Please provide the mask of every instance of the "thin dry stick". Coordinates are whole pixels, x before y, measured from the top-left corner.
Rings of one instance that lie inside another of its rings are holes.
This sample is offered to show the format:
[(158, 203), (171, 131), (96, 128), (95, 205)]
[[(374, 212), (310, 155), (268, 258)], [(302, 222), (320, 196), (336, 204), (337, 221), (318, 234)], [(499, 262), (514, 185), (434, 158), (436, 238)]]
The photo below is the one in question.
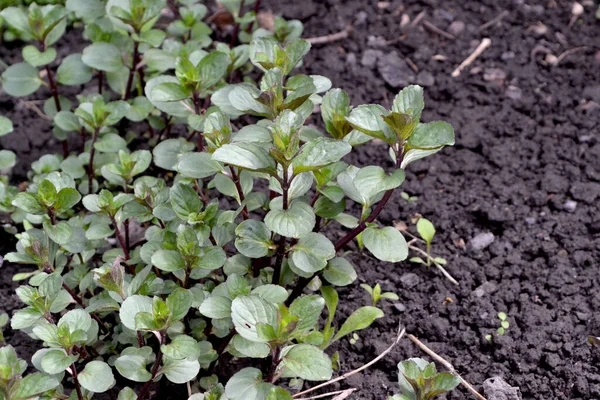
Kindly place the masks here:
[(323, 398), (331, 396), (337, 396), (334, 398), (330, 400), (341, 400), (346, 398), (355, 391), (358, 390), (355, 388), (350, 388), (352, 389), (341, 390), (327, 393), (318, 395), (312, 397), (296, 399), (299, 400), (310, 400)]
[(52, 121), (52, 118), (48, 116), (41, 111), (39, 107), (38, 107), (33, 103), (34, 102), (21, 100), (19, 98), (19, 103), (23, 104), (25, 107), (33, 111), (41, 118), (47, 120)]
[(352, 26), (348, 26), (343, 30), (333, 34), (317, 37), (310, 38), (304, 39), (311, 44), (324, 44), (329, 43), (347, 38), (352, 30)]
[(426, 20), (423, 21), (423, 26), (428, 30), (439, 35), (444, 37), (450, 40), (454, 40), (455, 36), (449, 33), (442, 30), (433, 24)]
[(562, 61), (568, 56), (575, 53), (587, 50), (588, 46), (579, 46), (581, 47), (577, 47), (567, 50), (562, 53), (557, 57), (555, 65), (557, 65)]
[(458, 281), (457, 281), (447, 272), (443, 266), (436, 262), (430, 257), (428, 253), (419, 248), (415, 246), (412, 246), (409, 241), (409, 249), (416, 251), (431, 260), (433, 263), (451, 283), (456, 284), (454, 285), (459, 285)]
[(509, 15), (509, 11), (505, 10), (503, 12), (498, 15), (498, 16), (491, 20), (486, 23), (482, 24), (478, 29), (478, 31), (483, 31), (499, 22), (504, 18)]
[(458, 77), (463, 69), (468, 66), (478, 57), (489, 47), (491, 46), (491, 39), (487, 38), (484, 38), (472, 54), (466, 59), (452, 72), (451, 77)]
[(476, 389), (471, 385), (463, 378), (459, 375), (451, 363), (446, 360), (429, 348), (413, 335), (409, 333), (408, 338), (414, 343), (423, 351), (433, 358), (461, 380), (461, 383), (476, 397), (480, 400), (488, 400), (479, 393), (478, 393)]
[(311, 392), (339, 381), (344, 380), (351, 376), (356, 374), (368, 368), (377, 362), (390, 352), (399, 342), (405, 334), (405, 329), (403, 328), (398, 334), (395, 340), (389, 347), (373, 360), (357, 369), (356, 369), (336, 378), (313, 387), (306, 390), (298, 393), (291, 397), (296, 398), (307, 393)]

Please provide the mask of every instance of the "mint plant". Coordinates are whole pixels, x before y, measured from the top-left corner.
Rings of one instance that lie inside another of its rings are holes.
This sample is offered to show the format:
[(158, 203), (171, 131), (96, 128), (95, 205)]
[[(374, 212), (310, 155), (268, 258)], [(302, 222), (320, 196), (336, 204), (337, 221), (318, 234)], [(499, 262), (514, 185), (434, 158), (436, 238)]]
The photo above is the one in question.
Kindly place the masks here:
[[(510, 327), (510, 323), (509, 323), (507, 314), (504, 312), (498, 312), (497, 316), (499, 320), (499, 326), (496, 330), (496, 334), (500, 336), (503, 336), (506, 332), (506, 330)], [(493, 335), (488, 333), (485, 337), (488, 342), (492, 342), (493, 340)]]
[(421, 358), (412, 358), (398, 364), (399, 373), (398, 377), (401, 394), (389, 397), (389, 400), (429, 400), (451, 391), (462, 382), (460, 378), (450, 373), (438, 373), (435, 364), (427, 361)]
[[(398, 229), (381, 225), (377, 218), (405, 177), (407, 165), (455, 143), (452, 127), (444, 122), (420, 122), (424, 104), (422, 87), (409, 85), (395, 97), (391, 111), (377, 105), (352, 106), (349, 95), (322, 76), (294, 73), (309, 49), (299, 22), (279, 20), (270, 33), (259, 27), (247, 1), (223, 2), (234, 13), (236, 27), (230, 43), (213, 42), (211, 26), (202, 21), (209, 9), (196, 1), (132, 0), (128, 2), (72, 0), (61, 6), (4, 9), (7, 21), (33, 38), (38, 51), (28, 50), (24, 62), (8, 68), (1, 77), (5, 90), (13, 96), (31, 95), (46, 83), (51, 94), (44, 111), (52, 121), (54, 134), (64, 142), (63, 155), (45, 155), (32, 164), (27, 185), (18, 189), (0, 181), (0, 206), (14, 221), (7, 229), (18, 238), (17, 248), (5, 260), (29, 266), (13, 278), (25, 283), (16, 290), (25, 307), (11, 316), (11, 329), (24, 331), (41, 345), (31, 360), (36, 372), (28, 375), (11, 347), (3, 347), (0, 365), (5, 398), (16, 399), (43, 395), (82, 400), (119, 388), (119, 398), (156, 398), (156, 383), (162, 380), (187, 386), (192, 398), (242, 400), (291, 399), (288, 387), (301, 388), (305, 381), (329, 381), (341, 356), (327, 353), (331, 344), (368, 327), (385, 313), (374, 305), (357, 309), (338, 325), (336, 314), (339, 297), (334, 287), (351, 285), (358, 275), (343, 253), (355, 241), (379, 260), (395, 263), (406, 260), (410, 247)], [(51, 47), (61, 37), (67, 17), (84, 21), (84, 37), (92, 42), (80, 53), (62, 58), (56, 72), (51, 69), (56, 57)], [(375, 138), (386, 142), (395, 167), (389, 173), (377, 165), (360, 167), (348, 164), (351, 151)], [(242, 367), (219, 376), (215, 367), (233, 358), (247, 358)], [(71, 100), (62, 96), (61, 85), (85, 85), (86, 90)], [(337, 241), (325, 234), (324, 227), (348, 231)], [(165, 24), (158, 24), (167, 5), (174, 17)], [(325, 132), (313, 125), (319, 106)], [(83, 148), (69, 146), (72, 135), (79, 135)], [(8, 133), (13, 126), (0, 118), (0, 132)], [(254, 68), (262, 74), (257, 82), (246, 75)], [(352, 203), (359, 205), (360, 215), (351, 215)], [(33, 382), (26, 393), (20, 393), (26, 380)]]

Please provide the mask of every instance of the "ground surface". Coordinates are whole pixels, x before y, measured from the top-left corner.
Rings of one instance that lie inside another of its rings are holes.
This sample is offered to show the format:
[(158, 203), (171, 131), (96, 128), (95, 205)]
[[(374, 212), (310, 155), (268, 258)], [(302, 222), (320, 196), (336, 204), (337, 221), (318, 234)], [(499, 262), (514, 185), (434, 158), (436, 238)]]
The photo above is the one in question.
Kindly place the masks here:
[[(600, 29), (593, 7), (587, 7), (583, 21), (569, 28), (570, 2), (508, 0), (456, 1), (394, 1), (386, 4), (359, 0), (293, 1), (269, 0), (263, 6), (305, 23), (305, 38), (335, 33), (351, 23), (355, 28), (349, 39), (314, 47), (305, 63), (304, 72), (327, 75), (336, 86), (349, 91), (354, 104), (373, 102), (388, 105), (401, 86), (412, 82), (426, 86), (425, 120), (445, 119), (454, 125), (457, 145), (411, 166), (403, 189), (420, 200), (410, 205), (397, 194), (380, 217), (381, 222), (407, 221), (418, 212), (434, 222), (438, 230), (433, 250), (449, 260), (448, 271), (461, 282), (455, 288), (436, 271), (406, 263), (392, 265), (358, 254), (352, 256), (362, 282), (379, 283), (400, 296), (398, 303), (382, 303), (387, 315), (362, 336), (356, 346), (341, 343), (342, 373), (370, 361), (393, 341), (399, 323), (452, 363), (460, 373), (480, 390), (483, 380), (498, 375), (521, 390), (524, 399), (600, 399), (600, 351), (587, 344), (586, 334), (600, 335), (600, 211), (600, 146), (598, 134), (600, 119), (600, 60), (596, 53)], [(1, 146), (18, 150), (21, 161), (15, 173), (22, 175), (27, 164), (48, 149), (49, 126), (31, 119), (31, 111), (11, 111), (15, 105), (4, 95), (0, 95), (0, 106), (17, 124), (15, 134), (0, 139)], [(348, 379), (343, 387), (359, 387), (354, 399), (383, 399), (396, 390), (396, 363), (421, 353), (406, 339), (372, 369)], [(424, 20), (457, 36), (454, 41), (418, 27), (400, 28), (403, 13), (412, 19), (425, 10)], [(456, 79), (449, 76), (452, 70), (471, 53), (484, 36), (492, 39), (492, 46)], [(368, 301), (358, 283), (339, 293), (347, 303), (339, 310), (345, 315)], [(384, 147), (366, 146), (355, 161), (357, 165), (378, 163), (389, 167)], [(2, 306), (10, 312), (16, 305), (9, 280), (15, 270), (11, 266), (3, 269), (1, 290)], [(483, 337), (498, 326), (497, 312), (507, 312), (511, 326), (505, 335), (488, 344)], [(545, 64), (546, 52), (558, 57), (562, 52), (582, 45), (589, 48), (567, 56), (555, 67)], [(482, 31), (477, 28), (507, 10), (502, 22)], [(449, 395), (446, 399), (472, 399), (462, 388)], [(494, 241), (485, 248), (480, 240), (485, 233), (493, 233)], [(407, 58), (419, 68), (418, 74), (406, 64)]]

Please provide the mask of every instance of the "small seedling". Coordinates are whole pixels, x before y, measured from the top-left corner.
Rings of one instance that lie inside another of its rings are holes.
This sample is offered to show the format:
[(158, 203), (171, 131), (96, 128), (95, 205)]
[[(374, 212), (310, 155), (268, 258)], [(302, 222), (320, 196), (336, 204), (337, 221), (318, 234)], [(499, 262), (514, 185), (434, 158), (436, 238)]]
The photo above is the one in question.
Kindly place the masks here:
[(409, 193), (403, 191), (402, 193), (401, 191), (401, 197), (405, 200), (410, 203), (418, 201), (419, 196), (412, 196), (408, 194)]
[(421, 254), (424, 258), (418, 256), (410, 258), (409, 261), (420, 264), (426, 265), (429, 267), (433, 264), (454, 284), (458, 285), (458, 283), (442, 266), (447, 264), (447, 260), (442, 257), (432, 256), (431, 251), (431, 245), (436, 232), (434, 225), (428, 220), (420, 216), (416, 224), (417, 230), (422, 240), (426, 245), (426, 252), (412, 243), (414, 243), (420, 240), (416, 237), (409, 234), (413, 239), (409, 243), (409, 248), (417, 253)]
[[(510, 325), (509, 321), (507, 319), (507, 314), (503, 312), (499, 312), (498, 315), (497, 315), (500, 321), (500, 326), (497, 328), (496, 333), (501, 336), (505, 334)], [(492, 342), (493, 338), (493, 334), (489, 334), (485, 337), (488, 342)]]
[(372, 301), (372, 305), (374, 308), (381, 299), (386, 299), (395, 301), (399, 300), (399, 296), (392, 292), (383, 292), (382, 294), (381, 288), (378, 282), (372, 289), (368, 284), (364, 283), (359, 285), (371, 296)]
[(5, 326), (7, 325), (9, 321), (9, 317), (7, 313), (2, 313), (4, 314), (0, 314), (0, 342), (5, 342), (4, 333), (3, 331)]
[(358, 334), (354, 333), (353, 333), (351, 338), (349, 340), (350, 344), (355, 345), (360, 338)]
[(460, 378), (450, 373), (443, 372), (438, 373), (434, 363), (430, 363), (422, 358), (412, 358), (398, 364), (399, 374), (398, 378), (401, 394), (392, 396), (387, 400), (431, 400), (438, 396), (451, 391), (461, 382)]

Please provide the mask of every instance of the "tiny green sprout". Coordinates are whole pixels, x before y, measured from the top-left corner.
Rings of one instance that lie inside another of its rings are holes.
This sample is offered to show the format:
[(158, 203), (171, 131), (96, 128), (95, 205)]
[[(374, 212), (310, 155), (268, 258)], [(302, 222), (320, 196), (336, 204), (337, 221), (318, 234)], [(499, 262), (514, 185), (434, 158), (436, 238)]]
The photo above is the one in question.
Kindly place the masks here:
[(409, 193), (403, 191), (402, 193), (401, 191), (401, 197), (408, 202), (411, 203), (418, 201), (419, 197), (417, 196), (412, 196), (408, 194)]
[(450, 373), (438, 373), (434, 363), (430, 363), (422, 358), (412, 358), (398, 364), (399, 374), (398, 378), (401, 394), (389, 397), (388, 400), (431, 400), (438, 396), (451, 391), (456, 388), (461, 381), (460, 378)]
[[(500, 326), (497, 328), (496, 333), (501, 336), (505, 334), (510, 325), (507, 314), (504, 312), (500, 312), (497, 314), (499, 321), (500, 319)], [(493, 338), (493, 334), (487, 334), (485, 337), (488, 342), (492, 342)]]
[(395, 301), (399, 300), (399, 296), (392, 292), (383, 292), (382, 294), (381, 288), (378, 282), (372, 289), (368, 284), (364, 283), (359, 285), (371, 296), (372, 301), (372, 305), (374, 308), (381, 299), (386, 299)]
[(360, 338), (358, 334), (354, 333), (353, 333), (351, 338), (349, 340), (350, 344), (355, 345)]
[(3, 331), (5, 326), (8, 324), (9, 320), (9, 316), (7, 313), (3, 313), (1, 314), (0, 315), (0, 342), (5, 342), (4, 333)]

